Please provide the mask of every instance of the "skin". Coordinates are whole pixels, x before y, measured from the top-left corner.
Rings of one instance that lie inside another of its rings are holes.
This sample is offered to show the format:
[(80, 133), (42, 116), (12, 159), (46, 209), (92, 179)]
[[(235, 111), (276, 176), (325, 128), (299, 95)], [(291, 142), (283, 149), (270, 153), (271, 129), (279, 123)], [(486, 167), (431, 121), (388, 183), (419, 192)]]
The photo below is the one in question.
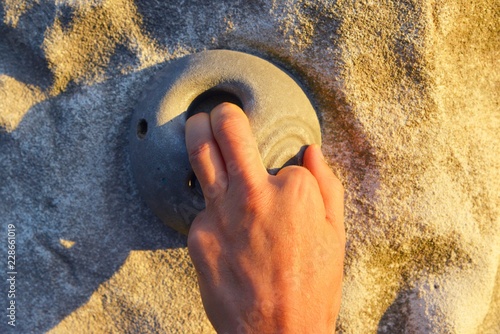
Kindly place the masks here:
[(197, 273), (201, 296), (207, 316), (218, 333), (333, 333), (340, 306), (345, 242), (343, 206), (344, 191), (341, 183), (325, 162), (320, 148), (316, 145), (309, 146), (305, 152), (302, 166), (289, 166), (282, 169), (274, 176), (268, 174), (263, 164), (246, 115), (237, 105), (222, 103), (209, 114), (201, 113), (193, 116), (186, 122), (186, 143), (191, 164), (203, 190), (206, 207), (193, 221), (188, 237), (188, 248)]

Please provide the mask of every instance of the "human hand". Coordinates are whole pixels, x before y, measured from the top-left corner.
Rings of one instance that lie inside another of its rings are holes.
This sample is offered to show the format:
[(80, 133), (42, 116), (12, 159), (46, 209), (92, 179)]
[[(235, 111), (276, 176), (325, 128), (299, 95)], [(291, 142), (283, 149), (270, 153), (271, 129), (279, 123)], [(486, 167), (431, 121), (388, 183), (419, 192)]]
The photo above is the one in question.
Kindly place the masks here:
[(269, 175), (263, 164), (246, 115), (237, 105), (225, 103), (216, 107), (210, 114), (200, 113), (189, 118), (186, 124), (186, 143), (191, 164), (203, 191), (206, 207), (192, 223), (188, 237), (189, 252), (197, 272), (201, 296), (206, 313), (215, 329), (220, 333), (333, 333), (340, 306), (345, 240), (343, 217), (343, 187), (323, 159), (320, 148), (316, 145), (309, 146), (303, 155), (304, 166), (289, 166), (280, 170), (277, 175)]

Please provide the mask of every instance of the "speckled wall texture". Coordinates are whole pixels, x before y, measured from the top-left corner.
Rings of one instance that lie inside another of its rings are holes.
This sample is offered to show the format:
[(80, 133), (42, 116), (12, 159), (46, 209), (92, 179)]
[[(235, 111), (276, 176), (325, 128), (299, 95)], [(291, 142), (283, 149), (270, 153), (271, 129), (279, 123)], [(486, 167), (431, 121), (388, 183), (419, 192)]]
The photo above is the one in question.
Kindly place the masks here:
[[(321, 117), (324, 153), (346, 187), (346, 226), (348, 239), (343, 302), (337, 330), (341, 333), (500, 333), (500, 120), (499, 97), (500, 3), (496, 0), (399, 0), (371, 1), (314, 0), (278, 1), (265, 0), (179, 1), (92, 0), (86, 1), (2, 0), (0, 7), (0, 227), (2, 333), (212, 333), (203, 310), (184, 237), (162, 225), (142, 201), (131, 178), (127, 150), (127, 134), (133, 108), (148, 80), (169, 60), (206, 49), (233, 49), (258, 55), (290, 71), (303, 83)], [(16, 226), (16, 328), (7, 325), (7, 225)]]

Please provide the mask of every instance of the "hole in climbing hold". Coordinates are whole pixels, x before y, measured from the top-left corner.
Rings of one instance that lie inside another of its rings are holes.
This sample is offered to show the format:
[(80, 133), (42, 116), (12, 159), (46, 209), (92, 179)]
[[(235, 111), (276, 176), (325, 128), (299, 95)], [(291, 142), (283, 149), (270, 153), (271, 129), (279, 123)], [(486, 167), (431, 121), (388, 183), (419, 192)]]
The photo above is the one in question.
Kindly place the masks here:
[(189, 188), (194, 189), (196, 187), (197, 179), (195, 174), (192, 170), (188, 179), (188, 186)]
[(201, 185), (200, 185), (194, 172), (194, 171), (191, 170), (188, 177), (187, 183), (188, 187), (198, 195), (203, 197), (203, 193), (201, 189)]
[(137, 125), (137, 135), (139, 139), (143, 139), (146, 135), (148, 130), (148, 124), (146, 120), (144, 119), (140, 119)]
[(188, 118), (193, 115), (201, 112), (210, 113), (213, 108), (220, 104), (224, 102), (229, 102), (237, 105), (243, 109), (243, 104), (241, 100), (234, 94), (218, 89), (210, 89), (200, 95), (192, 102), (188, 108), (187, 112)]

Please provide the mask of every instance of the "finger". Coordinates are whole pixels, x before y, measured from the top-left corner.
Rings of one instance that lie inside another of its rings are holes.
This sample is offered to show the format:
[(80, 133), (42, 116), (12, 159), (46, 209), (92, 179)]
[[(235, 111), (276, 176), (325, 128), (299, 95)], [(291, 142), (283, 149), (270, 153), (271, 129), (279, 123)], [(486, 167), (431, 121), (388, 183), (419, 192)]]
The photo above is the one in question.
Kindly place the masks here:
[(227, 175), (224, 162), (216, 141), (212, 133), (209, 115), (205, 113), (199, 113), (189, 118), (186, 123), (185, 132), (185, 140), (190, 162), (193, 169), (199, 182), (206, 200), (212, 199), (220, 195), (227, 187)]
[(324, 203), (326, 212), (327, 218), (334, 225), (339, 227), (340, 230), (344, 231), (344, 189), (339, 179), (334, 174), (324, 160), (320, 147), (314, 144), (307, 148), (304, 154), (304, 167), (306, 167), (317, 180)]
[(262, 162), (260, 154), (255, 140), (252, 133), (248, 119), (242, 109), (233, 104), (227, 103), (223, 103), (214, 108), (210, 115), (213, 133), (223, 157), (229, 179), (238, 179), (241, 183), (246, 184), (261, 177), (267, 176), (267, 172)]

